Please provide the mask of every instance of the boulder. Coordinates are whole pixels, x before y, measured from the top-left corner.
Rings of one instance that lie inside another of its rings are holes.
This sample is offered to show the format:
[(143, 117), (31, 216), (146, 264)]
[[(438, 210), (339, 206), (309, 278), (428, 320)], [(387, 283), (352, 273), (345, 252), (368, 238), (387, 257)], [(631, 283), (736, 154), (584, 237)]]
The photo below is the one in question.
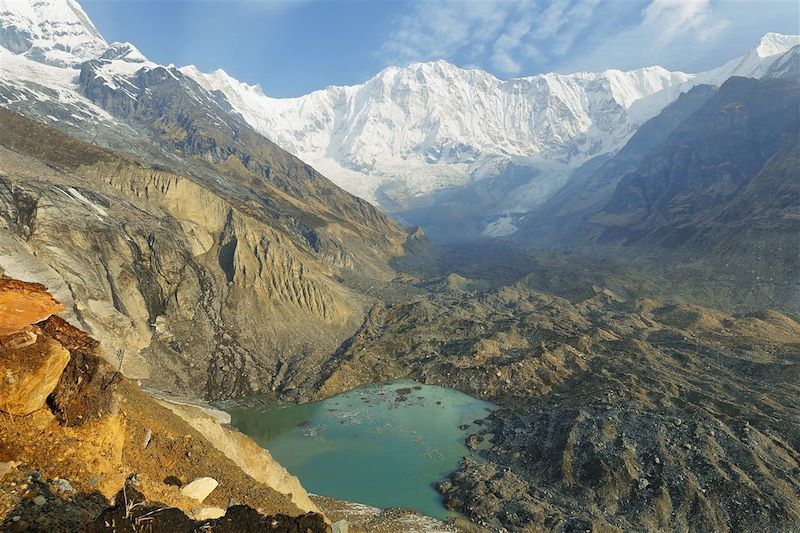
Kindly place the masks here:
[(61, 311), (65, 308), (49, 294), (43, 285), (5, 278), (0, 278), (0, 339), (15, 333), (30, 325), (46, 319), (53, 314)]
[(202, 477), (193, 480), (182, 488), (180, 492), (185, 496), (196, 500), (202, 503), (210, 493), (218, 486), (218, 482), (214, 478), (208, 477)]
[(52, 393), (59, 381), (63, 371), (70, 359), (70, 352), (59, 343), (46, 335), (38, 335), (36, 342), (22, 348), (0, 348), (0, 411), (15, 415), (27, 415), (43, 407), (48, 396)]
[(226, 512), (226, 510), (219, 507), (204, 507), (197, 509), (192, 512), (192, 517), (194, 520), (201, 521), (210, 520), (220, 518), (224, 516)]

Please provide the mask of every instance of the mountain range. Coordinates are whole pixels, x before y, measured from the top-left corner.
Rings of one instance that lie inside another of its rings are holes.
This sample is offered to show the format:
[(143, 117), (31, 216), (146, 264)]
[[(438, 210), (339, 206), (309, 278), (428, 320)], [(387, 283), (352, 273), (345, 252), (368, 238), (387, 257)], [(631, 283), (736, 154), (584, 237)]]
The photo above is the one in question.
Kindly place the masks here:
[[(479, 237), (505, 237), (516, 231), (514, 217), (544, 203), (566, 184), (580, 165), (606, 158), (620, 150), (642, 124), (657, 115), (679, 95), (700, 84), (719, 86), (731, 76), (761, 77), (800, 43), (800, 37), (768, 33), (745, 55), (702, 73), (672, 72), (657, 66), (627, 71), (612, 70), (566, 74), (549, 73), (503, 81), (483, 71), (463, 69), (443, 61), (387, 68), (360, 85), (330, 87), (295, 98), (270, 98), (260, 87), (235, 80), (221, 69), (206, 75), (193, 66), (166, 69), (176, 75), (178, 71), (221, 100), (254, 130), (311, 165), (346, 190), (373, 203), (407, 224), (424, 226), (431, 237), (445, 241)], [(3, 75), (0, 91), (6, 107), (21, 110), (64, 129), (82, 129), (79, 116), (110, 119), (86, 99), (76, 82), (76, 68), (90, 58), (101, 62), (96, 71), (110, 85), (124, 86), (141, 69), (158, 68), (129, 43), (106, 43), (76, 1), (38, 0), (31, 5), (17, 0), (4, 0), (0, 7), (1, 71)], [(42, 102), (54, 99), (73, 108), (65, 117), (62, 104), (54, 113), (41, 113)]]
[(344, 87), (331, 87), (296, 98), (278, 99), (267, 97), (259, 86), (239, 82), (220, 70), (205, 75), (192, 66), (181, 70), (211, 91), (219, 91), (252, 126), (290, 152), (314, 165), (339, 185), (407, 221), (426, 226), (430, 235), (451, 241), (480, 235), (505, 237), (515, 229), (507, 214), (524, 212), (548, 199), (566, 182), (574, 170), (587, 161), (617, 152), (643, 123), (653, 117), (680, 94), (701, 83), (718, 86), (731, 76), (761, 77), (772, 64), (800, 42), (800, 37), (771, 33), (764, 36), (749, 53), (710, 71), (692, 74), (672, 72), (657, 66), (627, 71), (611, 70), (563, 75), (551, 73), (502, 81), (481, 70), (465, 70), (444, 61), (412, 64), (405, 68), (389, 67), (362, 84)]
[[(297, 98), (277, 99), (224, 73), (153, 63), (131, 43), (107, 43), (75, 0), (0, 0), (0, 323), (0, 404), (0, 530), (59, 529), (28, 520), (51, 517), (84, 529), (119, 488), (128, 487), (88, 530), (106, 530), (119, 520), (151, 520), (198, 480), (218, 482), (213, 506), (244, 502), (264, 512), (322, 510), (332, 521), (350, 503), (310, 495), (257, 445), (241, 441), (223, 423), (224, 415), (188, 406), (202, 400), (248, 399), (247, 405), (313, 401), (366, 385), (404, 378), (455, 389), (497, 403), (499, 409), (469, 425), (466, 443), (482, 460), (465, 459), (435, 486), (457, 520), (416, 528), (405, 510), (378, 510), (391, 520), (382, 528), (356, 504), (351, 531), (391, 531), (791, 531), (800, 520), (800, 362), (800, 37), (768, 33), (746, 55), (704, 73), (683, 73), (652, 67), (625, 72), (546, 74), (508, 80), (440, 61), (387, 68), (361, 85), (328, 88)], [(301, 421), (309, 444), (326, 446), (324, 428)], [(192, 516), (219, 516), (227, 510), (182, 502)], [(406, 387), (388, 401), (427, 403)], [(280, 496), (252, 487), (256, 477), (280, 487)], [(44, 480), (49, 478), (65, 498), (57, 508)], [(99, 491), (105, 496), (77, 513), (68, 512)], [(303, 531), (331, 531), (311, 515)], [(24, 482), (41, 491), (10, 499)], [(150, 397), (166, 398), (183, 424)], [(137, 486), (151, 504), (128, 502)], [(398, 491), (393, 480), (374, 490)]]

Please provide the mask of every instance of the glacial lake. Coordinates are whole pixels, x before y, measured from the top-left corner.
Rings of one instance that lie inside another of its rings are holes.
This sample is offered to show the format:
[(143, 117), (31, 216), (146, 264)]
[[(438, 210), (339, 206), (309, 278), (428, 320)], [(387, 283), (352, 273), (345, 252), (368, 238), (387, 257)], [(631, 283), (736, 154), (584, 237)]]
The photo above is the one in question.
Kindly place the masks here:
[(384, 508), (393, 507), (413, 508), (429, 516), (442, 519), (452, 515), (442, 505), (441, 497), (431, 485), (456, 469), (462, 457), (475, 454), (463, 444), (467, 436), (478, 429), (473, 422), (485, 417), (498, 406), (447, 388), (425, 385), (409, 380), (366, 386), (315, 403), (299, 405), (262, 405), (255, 399), (242, 404), (226, 403), (222, 408), (231, 414), (231, 424), (263, 446), (312, 493)]

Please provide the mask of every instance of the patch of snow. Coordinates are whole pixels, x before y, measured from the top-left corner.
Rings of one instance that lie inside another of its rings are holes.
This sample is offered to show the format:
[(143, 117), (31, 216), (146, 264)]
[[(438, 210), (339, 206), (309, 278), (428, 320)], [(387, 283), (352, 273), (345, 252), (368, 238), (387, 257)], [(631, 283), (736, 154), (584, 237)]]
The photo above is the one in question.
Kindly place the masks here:
[(505, 237), (510, 235), (517, 231), (517, 227), (513, 223), (512, 217), (508, 215), (505, 215), (487, 225), (482, 234), (483, 235), (489, 237)]
[(85, 196), (75, 189), (71, 187), (69, 187), (68, 191), (75, 199), (81, 202), (91, 208), (99, 215), (102, 217), (107, 217), (108, 215), (107, 211), (103, 207), (99, 206), (88, 199)]

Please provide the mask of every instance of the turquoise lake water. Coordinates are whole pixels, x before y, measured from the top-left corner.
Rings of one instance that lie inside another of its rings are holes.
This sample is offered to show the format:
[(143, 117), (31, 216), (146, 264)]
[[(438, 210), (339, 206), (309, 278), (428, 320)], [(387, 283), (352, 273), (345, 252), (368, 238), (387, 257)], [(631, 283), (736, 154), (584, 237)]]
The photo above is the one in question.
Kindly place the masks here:
[(485, 418), (496, 406), (450, 389), (401, 380), (394, 382), (367, 386), (311, 404), (243, 407), (228, 404), (223, 408), (231, 414), (232, 425), (263, 446), (312, 493), (353, 501), (379, 507), (410, 507), (437, 519), (449, 516), (432, 484), (456, 469), (461, 458), (473, 453), (463, 444), (467, 435), (476, 431), (475, 420)]

